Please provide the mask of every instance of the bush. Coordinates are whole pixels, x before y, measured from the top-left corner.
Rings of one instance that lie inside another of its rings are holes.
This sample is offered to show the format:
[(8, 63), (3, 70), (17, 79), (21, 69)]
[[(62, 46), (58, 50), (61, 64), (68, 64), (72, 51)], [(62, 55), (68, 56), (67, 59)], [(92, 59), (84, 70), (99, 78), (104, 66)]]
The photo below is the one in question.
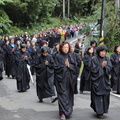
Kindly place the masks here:
[(10, 33), (11, 32), (10, 29), (12, 22), (9, 18), (7, 14), (5, 13), (3, 9), (0, 9), (0, 34), (3, 35), (5, 33)]

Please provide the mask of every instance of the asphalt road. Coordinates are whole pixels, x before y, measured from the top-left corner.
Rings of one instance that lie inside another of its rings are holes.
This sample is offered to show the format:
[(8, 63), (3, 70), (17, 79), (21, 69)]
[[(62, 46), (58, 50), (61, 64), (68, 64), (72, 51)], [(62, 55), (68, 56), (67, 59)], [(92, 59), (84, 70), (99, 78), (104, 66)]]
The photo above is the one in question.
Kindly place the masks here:
[[(45, 98), (43, 103), (39, 103), (36, 94), (36, 87), (31, 84), (31, 89), (24, 93), (18, 93), (17, 91), (16, 84), (16, 80), (14, 79), (8, 79), (4, 74), (4, 80), (0, 81), (0, 120), (59, 120), (58, 108), (58, 104), (56, 100), (56, 102), (52, 104), (50, 98), (46, 99)], [(85, 92), (85, 93), (81, 95), (82, 94), (75, 95), (74, 110), (70, 120), (97, 120), (96, 114), (94, 112), (90, 107), (90, 94), (89, 92)], [(105, 115), (105, 120), (120, 120), (120, 96), (115, 96), (115, 94), (113, 94), (112, 96), (111, 94), (111, 99), (109, 113)], [(68, 42), (76, 41), (73, 40), (73, 39)], [(35, 80), (35, 75), (34, 78)]]

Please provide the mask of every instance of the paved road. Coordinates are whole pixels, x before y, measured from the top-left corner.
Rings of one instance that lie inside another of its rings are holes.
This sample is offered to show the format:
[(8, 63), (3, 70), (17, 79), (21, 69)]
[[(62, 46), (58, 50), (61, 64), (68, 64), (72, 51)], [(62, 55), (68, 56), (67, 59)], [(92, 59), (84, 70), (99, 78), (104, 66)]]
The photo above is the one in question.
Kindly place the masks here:
[[(44, 103), (39, 103), (36, 94), (36, 87), (31, 84), (31, 89), (24, 93), (18, 93), (16, 87), (16, 80), (14, 79), (8, 79), (5, 75), (3, 81), (0, 81), (0, 120), (59, 120), (58, 107), (58, 105), (56, 101), (53, 105), (51, 102), (51, 99), (49, 98), (44, 100)], [(75, 95), (75, 100), (74, 111), (70, 119), (71, 120), (97, 120), (96, 115), (90, 107), (90, 93), (86, 92), (85, 93), (81, 95), (82, 94)], [(105, 120), (119, 120), (120, 118), (120, 98), (117, 96), (115, 96), (111, 95), (111, 100), (109, 113), (106, 116)]]

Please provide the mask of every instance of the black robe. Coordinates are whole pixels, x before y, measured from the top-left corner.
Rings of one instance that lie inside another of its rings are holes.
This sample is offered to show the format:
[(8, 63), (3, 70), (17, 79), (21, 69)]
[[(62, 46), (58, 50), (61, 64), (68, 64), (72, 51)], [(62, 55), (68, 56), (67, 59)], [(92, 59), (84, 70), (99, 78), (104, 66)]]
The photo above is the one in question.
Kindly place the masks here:
[[(55, 96), (54, 81), (54, 61), (51, 55), (48, 54), (46, 57), (42, 55), (39, 56), (36, 63), (36, 85), (37, 95), (40, 101), (41, 100), (44, 98), (46, 98), (50, 97)], [(45, 62), (46, 60), (50, 63), (47, 65), (45, 65)]]
[(86, 54), (83, 59), (84, 67), (81, 75), (80, 86), (80, 91), (90, 91), (91, 89), (91, 63), (93, 55), (87, 54)]
[(31, 62), (31, 72), (33, 76), (35, 72), (35, 66), (37, 57), (37, 53), (39, 48), (36, 46), (32, 47), (34, 46), (29, 47), (31, 48), (31, 50), (30, 54), (32, 59)]
[(4, 53), (2, 48), (0, 46), (0, 80), (4, 79), (3, 78), (2, 74), (3, 70), (4, 62), (3, 64), (4, 58)]
[[(60, 116), (63, 113), (67, 116), (71, 115), (73, 111), (74, 99), (74, 87), (76, 76), (76, 64), (74, 59), (72, 55), (73, 54), (67, 53), (69, 54), (60, 53), (56, 55), (55, 64), (55, 82), (56, 88), (58, 95), (59, 111)], [(65, 63), (66, 59), (68, 59), (70, 64), (70, 68), (66, 67)]]
[(76, 65), (76, 77), (74, 83), (74, 94), (78, 94), (77, 84), (77, 80), (79, 76), (80, 72), (81, 62), (79, 54), (78, 54), (74, 52), (75, 53), (71, 53), (72, 57), (74, 58)]
[[(92, 60), (91, 69), (91, 106), (96, 113), (99, 114), (103, 114), (108, 112), (110, 99), (109, 96), (110, 98), (110, 93), (111, 83), (109, 77), (111, 70), (112, 66), (110, 61), (108, 57), (107, 59), (106, 55), (103, 59), (96, 55)], [(102, 68), (102, 63), (103, 61), (107, 61), (107, 66), (104, 68)]]
[[(27, 52), (23, 52), (19, 51), (17, 54), (16, 58), (17, 70), (16, 81), (17, 79), (17, 87), (18, 91), (23, 92), (24, 92), (30, 88), (29, 84), (30, 80), (30, 75), (27, 67), (27, 63), (29, 66), (31, 62), (31, 58), (29, 53)], [(25, 56), (28, 56), (28, 60), (23, 60), (24, 55)]]
[(6, 46), (6, 74), (9, 78), (10, 75), (12, 75), (12, 77), (16, 77), (16, 74), (17, 68), (15, 60), (17, 52), (17, 45), (14, 45), (14, 52), (12, 52), (12, 48), (13, 49), (11, 45), (7, 45), (9, 46)]
[(55, 61), (55, 59), (56, 55), (60, 52), (55, 48), (54, 47), (51, 51), (52, 56)]
[(111, 83), (112, 89), (113, 91), (117, 91), (117, 93), (120, 93), (120, 63), (119, 58), (120, 60), (120, 54), (114, 53), (110, 56), (111, 63), (112, 61), (112, 67), (113, 65), (111, 73)]

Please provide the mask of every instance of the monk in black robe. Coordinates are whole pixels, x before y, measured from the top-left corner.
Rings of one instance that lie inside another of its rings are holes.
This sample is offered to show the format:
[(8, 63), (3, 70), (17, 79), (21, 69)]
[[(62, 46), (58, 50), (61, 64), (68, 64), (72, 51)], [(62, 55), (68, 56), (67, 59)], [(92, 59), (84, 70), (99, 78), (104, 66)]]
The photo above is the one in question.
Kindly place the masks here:
[(16, 77), (17, 83), (17, 88), (19, 92), (23, 92), (27, 91), (30, 87), (29, 85), (30, 79), (30, 75), (27, 67), (27, 63), (29, 66), (31, 62), (31, 58), (29, 52), (26, 51), (26, 45), (24, 44), (21, 45), (21, 49), (17, 54), (16, 58), (17, 68), (17, 73)]
[(9, 72), (8, 68), (7, 63), (9, 63), (9, 59), (7, 59), (9, 55), (8, 53), (9, 53), (8, 47), (9, 45), (9, 40), (6, 40), (6, 42), (4, 46), (3, 45), (4, 57), (4, 65), (5, 75), (8, 75), (8, 70)]
[(0, 80), (4, 79), (3, 78), (3, 75), (2, 75), (4, 63), (3, 64), (4, 58), (4, 52), (1, 46), (1, 43), (0, 45)]
[(111, 83), (112, 89), (113, 91), (117, 91), (117, 94), (120, 94), (120, 45), (116, 45), (114, 49), (114, 53), (110, 56), (110, 59), (112, 63), (113, 68), (112, 66), (111, 77), (111, 81), (112, 85)]
[(14, 38), (11, 38), (10, 40), (10, 44), (8, 45), (6, 49), (7, 51), (7, 56), (6, 60), (7, 58), (6, 65), (6, 70), (7, 72), (6, 73), (8, 77), (11, 75), (13, 79), (14, 77), (15, 79), (16, 75), (17, 67), (15, 61), (17, 50), (17, 46), (18, 45), (14, 44)]
[(80, 72), (81, 62), (79, 54), (78, 54), (74, 52), (75, 50), (75, 49), (74, 45), (71, 45), (70, 51), (75, 61), (76, 65), (76, 76), (74, 84), (74, 94), (78, 94), (78, 90), (77, 86), (78, 84), (77, 85), (77, 80), (79, 76)]
[(82, 95), (83, 91), (91, 91), (91, 63), (92, 59), (94, 56), (94, 54), (93, 47), (88, 47), (86, 50), (85, 55), (83, 59), (84, 67), (81, 75), (80, 86), (80, 92)]
[(96, 50), (97, 54), (92, 60), (91, 69), (91, 106), (96, 113), (97, 113), (97, 117), (99, 118), (103, 118), (104, 117), (103, 114), (108, 112), (110, 99), (110, 93), (111, 83), (109, 77), (111, 70), (112, 66), (110, 61), (108, 57), (105, 56), (107, 51), (107, 47), (104, 45), (99, 45)]
[(35, 72), (35, 66), (37, 57), (37, 53), (39, 49), (39, 47), (35, 45), (36, 43), (33, 39), (31, 42), (31, 46), (30, 47), (31, 51), (30, 54), (32, 59), (31, 64), (31, 72), (33, 76)]
[(74, 99), (74, 86), (75, 82), (74, 84), (76, 77), (76, 64), (73, 57), (71, 53), (69, 53), (70, 47), (69, 43), (67, 42), (62, 42), (60, 45), (60, 53), (56, 55), (55, 66), (55, 82), (56, 88), (58, 95), (59, 112), (60, 118), (61, 120), (63, 119), (65, 120), (67, 116), (70, 116), (71, 115), (73, 111)]
[(59, 48), (60, 44), (59, 43), (55, 43), (54, 46), (54, 47), (51, 51), (51, 53), (53, 57), (54, 61), (56, 56), (59, 52)]
[(56, 99), (57, 101), (57, 97), (55, 97), (54, 81), (54, 61), (51, 55), (47, 53), (49, 52), (49, 51), (47, 46), (43, 46), (41, 49), (41, 54), (42, 55), (38, 56), (36, 63), (36, 85), (37, 95), (41, 103), (42, 101), (43, 103), (43, 98), (47, 98), (51, 97), (53, 99), (51, 99), (52, 101), (50, 102), (55, 102)]

